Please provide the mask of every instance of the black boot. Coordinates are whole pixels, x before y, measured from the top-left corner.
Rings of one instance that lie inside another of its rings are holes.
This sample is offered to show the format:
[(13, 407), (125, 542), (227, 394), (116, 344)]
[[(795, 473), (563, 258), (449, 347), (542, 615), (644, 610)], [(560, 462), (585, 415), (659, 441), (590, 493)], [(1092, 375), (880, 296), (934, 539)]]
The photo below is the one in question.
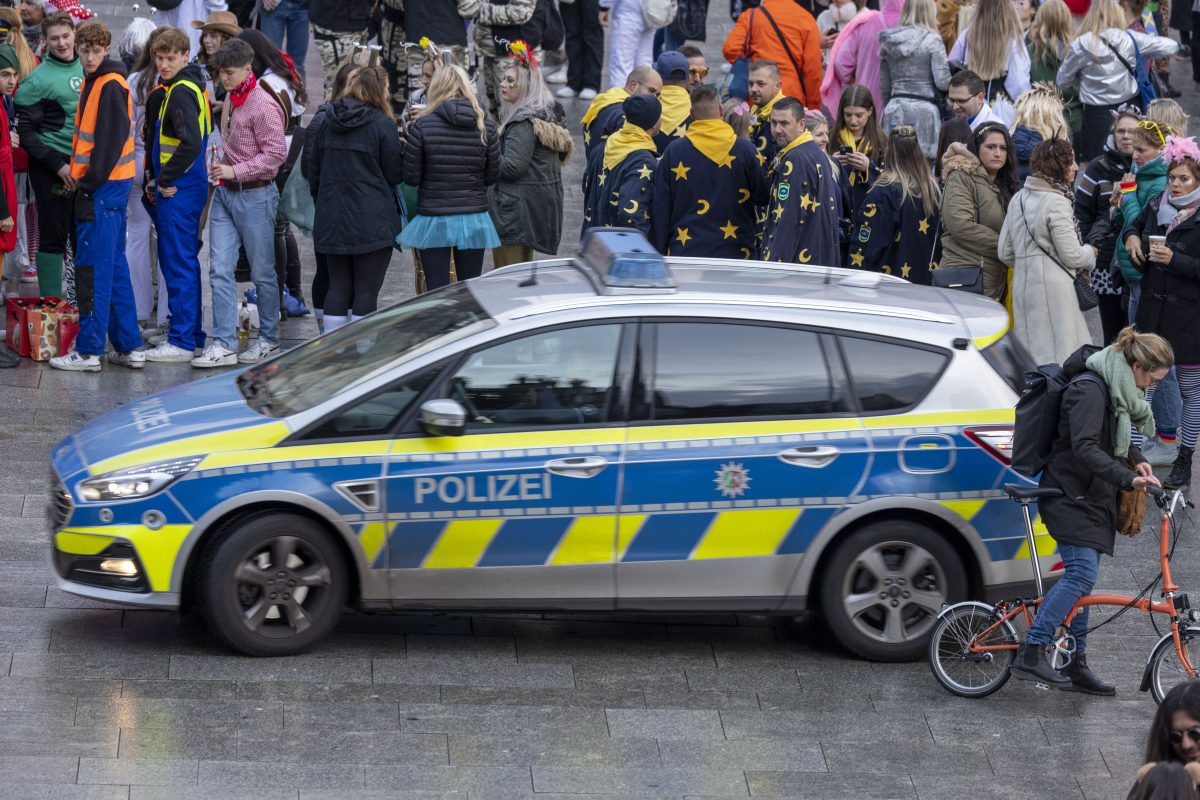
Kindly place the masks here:
[(1035, 681), (1059, 688), (1071, 685), (1071, 679), (1058, 671), (1053, 669), (1047, 659), (1045, 645), (1031, 645), (1026, 643), (1021, 645), (1016, 654), (1011, 669), (1012, 677), (1023, 680)]
[(1178, 454), (1170, 473), (1164, 483), (1165, 488), (1172, 490), (1177, 489), (1190, 484), (1192, 469), (1192, 459), (1195, 448), (1179, 445)]
[(1062, 670), (1062, 674), (1070, 679), (1070, 685), (1062, 688), (1066, 691), (1075, 691), (1095, 695), (1112, 696), (1116, 694), (1116, 687), (1100, 680), (1089, 668), (1084, 654), (1079, 654)]
[(20, 358), (15, 354), (9, 351), (6, 347), (0, 346), (0, 368), (13, 368), (18, 366), (20, 362)]

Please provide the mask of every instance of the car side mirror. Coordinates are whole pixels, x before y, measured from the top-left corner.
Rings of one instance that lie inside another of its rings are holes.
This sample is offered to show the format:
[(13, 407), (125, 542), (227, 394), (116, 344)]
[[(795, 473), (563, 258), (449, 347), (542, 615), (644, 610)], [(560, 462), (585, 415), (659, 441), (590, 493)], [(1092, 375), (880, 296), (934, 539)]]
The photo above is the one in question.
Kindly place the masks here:
[(420, 416), (422, 425), (429, 434), (435, 436), (462, 436), (465, 431), (467, 419), (467, 411), (458, 401), (451, 399), (432, 399), (422, 404), (420, 408)]

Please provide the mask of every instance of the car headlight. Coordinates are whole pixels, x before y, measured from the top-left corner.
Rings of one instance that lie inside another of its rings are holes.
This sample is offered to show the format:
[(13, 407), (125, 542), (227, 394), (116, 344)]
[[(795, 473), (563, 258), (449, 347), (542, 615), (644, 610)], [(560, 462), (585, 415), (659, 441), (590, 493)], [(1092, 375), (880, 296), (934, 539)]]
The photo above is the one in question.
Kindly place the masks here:
[(86, 502), (111, 501), (142, 498), (160, 491), (187, 473), (203, 460), (203, 455), (190, 458), (143, 465), (114, 472), (82, 481), (77, 487), (80, 498)]

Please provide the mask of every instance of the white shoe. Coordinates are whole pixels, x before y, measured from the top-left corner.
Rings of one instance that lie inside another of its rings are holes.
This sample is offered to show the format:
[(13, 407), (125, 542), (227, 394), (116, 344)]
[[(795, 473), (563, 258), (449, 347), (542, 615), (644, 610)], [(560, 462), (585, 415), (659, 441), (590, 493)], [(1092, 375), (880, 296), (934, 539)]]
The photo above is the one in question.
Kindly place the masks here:
[(566, 65), (565, 65), (545, 76), (545, 82), (553, 84), (565, 84), (567, 80), (567, 76), (568, 70)]
[(175, 363), (191, 362), (194, 357), (194, 351), (184, 349), (165, 341), (151, 349), (144, 352), (145, 361)]
[(555, 96), (560, 99), (572, 99), (578, 96), (576, 92), (573, 88), (567, 86), (562, 86), (555, 92)]
[(281, 348), (278, 343), (271, 342), (260, 337), (236, 358), (241, 363), (251, 364), (274, 357), (282, 352)]
[(94, 372), (101, 372), (102, 366), (99, 356), (93, 355), (83, 355), (71, 350), (67, 355), (51, 358), (48, 363), (52, 368), (69, 371)]
[(236, 351), (232, 350), (218, 342), (213, 341), (206, 346), (202, 354), (191, 359), (191, 366), (198, 368), (213, 368), (227, 366), (235, 366), (238, 362), (238, 357)]
[(586, 87), (578, 95), (580, 100), (587, 101), (594, 100), (597, 96), (597, 92), (594, 88)]
[(126, 352), (111, 351), (107, 355), (108, 361), (111, 363), (133, 369), (141, 369), (145, 366), (146, 356), (145, 351), (137, 350), (131, 350)]
[(1173, 465), (1178, 455), (1178, 442), (1168, 443), (1164, 442), (1155, 436), (1141, 448), (1143, 455), (1152, 466), (1160, 467)]

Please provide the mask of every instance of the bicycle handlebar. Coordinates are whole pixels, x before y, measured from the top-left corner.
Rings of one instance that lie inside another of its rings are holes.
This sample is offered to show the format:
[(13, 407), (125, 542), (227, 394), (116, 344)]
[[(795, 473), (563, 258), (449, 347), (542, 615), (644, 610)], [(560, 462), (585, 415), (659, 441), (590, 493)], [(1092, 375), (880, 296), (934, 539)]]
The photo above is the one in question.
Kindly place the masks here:
[(1165, 490), (1160, 486), (1149, 484), (1145, 486), (1145, 491), (1152, 496), (1159, 498), (1165, 497)]

